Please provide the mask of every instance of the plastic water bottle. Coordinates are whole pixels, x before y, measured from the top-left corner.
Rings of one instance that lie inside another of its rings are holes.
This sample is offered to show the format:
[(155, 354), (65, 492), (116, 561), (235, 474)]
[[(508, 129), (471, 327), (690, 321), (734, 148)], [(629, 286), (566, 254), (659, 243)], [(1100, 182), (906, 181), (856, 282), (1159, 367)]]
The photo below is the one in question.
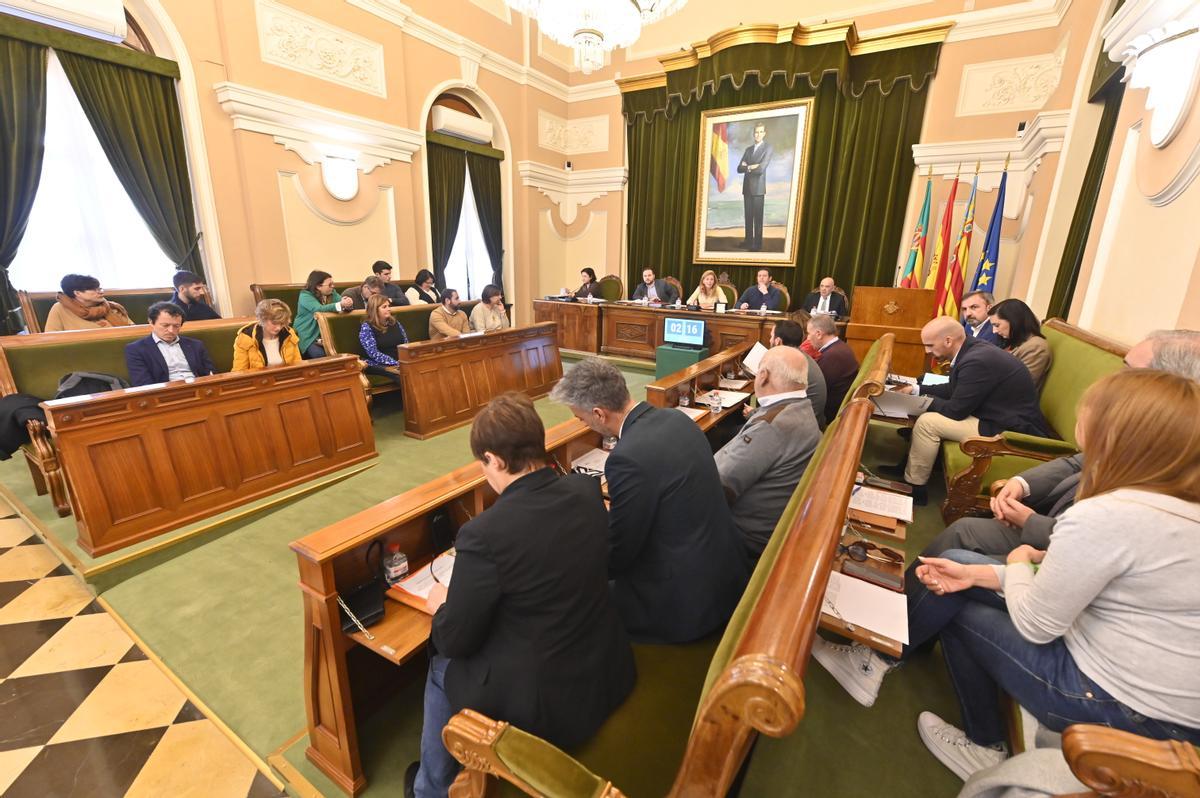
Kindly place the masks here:
[(759, 311), (759, 315), (761, 316), (765, 316), (767, 312), (767, 309), (765, 303), (761, 305), (760, 306)]
[(399, 542), (388, 543), (386, 556), (384, 560), (384, 574), (385, 580), (389, 586), (395, 585), (408, 575), (409, 568), (406, 554), (401, 551)]
[(709, 394), (708, 398), (710, 410), (714, 415), (720, 413), (722, 409), (722, 402), (721, 397), (718, 391), (714, 389)]

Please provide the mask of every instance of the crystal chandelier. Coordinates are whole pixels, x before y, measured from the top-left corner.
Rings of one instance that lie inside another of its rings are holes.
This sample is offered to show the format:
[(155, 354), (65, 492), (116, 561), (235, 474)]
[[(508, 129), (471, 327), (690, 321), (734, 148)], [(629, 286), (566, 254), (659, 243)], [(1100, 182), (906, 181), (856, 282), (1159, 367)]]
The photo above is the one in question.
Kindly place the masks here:
[(575, 64), (585, 75), (604, 66), (605, 53), (634, 44), (640, 34), (643, 25), (652, 23), (679, 10), (688, 0), (505, 0), (510, 7), (537, 21), (541, 32), (553, 40), (573, 49)]

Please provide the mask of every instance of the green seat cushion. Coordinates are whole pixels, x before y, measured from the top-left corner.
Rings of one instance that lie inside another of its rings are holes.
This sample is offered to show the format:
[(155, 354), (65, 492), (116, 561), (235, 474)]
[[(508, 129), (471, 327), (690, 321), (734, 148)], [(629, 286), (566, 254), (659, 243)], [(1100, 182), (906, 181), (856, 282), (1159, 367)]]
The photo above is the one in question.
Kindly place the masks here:
[(239, 327), (201, 329), (197, 328), (190, 328), (185, 324), (182, 330), (183, 335), (200, 340), (206, 347), (217, 373), (226, 373), (231, 371), (233, 363), (234, 341)]
[(600, 294), (602, 298), (608, 301), (617, 301), (623, 299), (622, 292), (622, 286), (620, 282), (613, 280), (602, 281), (599, 282)]
[[(43, 346), (8, 349), (6, 353), (13, 379), (18, 391), (45, 399), (52, 399), (57, 391), (59, 380), (68, 373), (75, 371), (87, 371), (114, 375), (129, 380), (123, 348), (133, 339), (119, 338), (115, 340), (95, 340), (84, 342), (53, 344)], [(69, 338), (70, 333), (53, 335)]]
[(1053, 363), (1045, 378), (1042, 388), (1040, 404), (1042, 413), (1053, 429), (1064, 440), (1075, 446), (1075, 431), (1076, 411), (1080, 399), (1088, 387), (1101, 378), (1124, 368), (1122, 358), (1075, 337), (1047, 327), (1042, 329), (1053, 355)]

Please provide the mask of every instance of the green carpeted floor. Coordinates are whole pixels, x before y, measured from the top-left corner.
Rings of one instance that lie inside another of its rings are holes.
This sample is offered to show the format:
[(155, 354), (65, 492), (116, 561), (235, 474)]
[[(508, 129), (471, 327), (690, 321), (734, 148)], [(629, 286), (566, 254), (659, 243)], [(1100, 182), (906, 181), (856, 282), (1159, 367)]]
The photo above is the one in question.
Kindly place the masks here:
[[(373, 468), (254, 516), (247, 517), (153, 562), (153, 566), (103, 591), (103, 595), (154, 652), (259, 755), (265, 758), (304, 730), (303, 617), (294, 556), (287, 546), (290, 541), (471, 461), (466, 427), (423, 442), (403, 436), (403, 412), (385, 395), (373, 410), (380, 459)], [(805, 678), (807, 710), (798, 732), (786, 740), (759, 740), (741, 792), (743, 796), (809, 795), (830, 796), (954, 796), (960, 784), (925, 751), (914, 730), (917, 712), (931, 708), (954, 720), (958, 714), (939, 654), (914, 661), (888, 677), (877, 705), (867, 710), (854, 703), (818, 665), (810, 668)], [(404, 769), (418, 754), (422, 662), (414, 661), (406, 673), (402, 690), (359, 725), (363, 760), (370, 783), (366, 795), (400, 795)], [(47, 499), (34, 499), (24, 464), (15, 460), (0, 464), (0, 481), (61, 534), (72, 534), (72, 519), (55, 519)], [(935, 476), (930, 507), (919, 512), (906, 546), (911, 557), (941, 526), (936, 510), (941, 476)], [(303, 757), (304, 737), (284, 751), (287, 761), (323, 794), (332, 798), (343, 794)], [(895, 462), (903, 452), (903, 443), (890, 428), (871, 430), (867, 462)], [(547, 427), (571, 417), (566, 409), (543, 399), (536, 403)], [(653, 374), (625, 368), (632, 395), (641, 397)]]

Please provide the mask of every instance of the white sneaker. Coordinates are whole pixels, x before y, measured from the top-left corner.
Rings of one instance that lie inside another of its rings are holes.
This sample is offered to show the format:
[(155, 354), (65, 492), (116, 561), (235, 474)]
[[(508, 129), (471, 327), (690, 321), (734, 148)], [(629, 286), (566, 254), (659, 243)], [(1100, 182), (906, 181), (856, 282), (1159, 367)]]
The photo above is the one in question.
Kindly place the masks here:
[(920, 737), (932, 754), (945, 766), (965, 781), (978, 771), (996, 765), (1007, 758), (1007, 752), (1001, 747), (988, 747), (973, 743), (962, 730), (946, 722), (934, 713), (926, 711), (919, 715), (917, 724)]
[(890, 667), (875, 651), (859, 643), (844, 645), (831, 643), (818, 636), (814, 640), (812, 651), (814, 657), (857, 702), (866, 707), (872, 706), (878, 695), (883, 678)]

